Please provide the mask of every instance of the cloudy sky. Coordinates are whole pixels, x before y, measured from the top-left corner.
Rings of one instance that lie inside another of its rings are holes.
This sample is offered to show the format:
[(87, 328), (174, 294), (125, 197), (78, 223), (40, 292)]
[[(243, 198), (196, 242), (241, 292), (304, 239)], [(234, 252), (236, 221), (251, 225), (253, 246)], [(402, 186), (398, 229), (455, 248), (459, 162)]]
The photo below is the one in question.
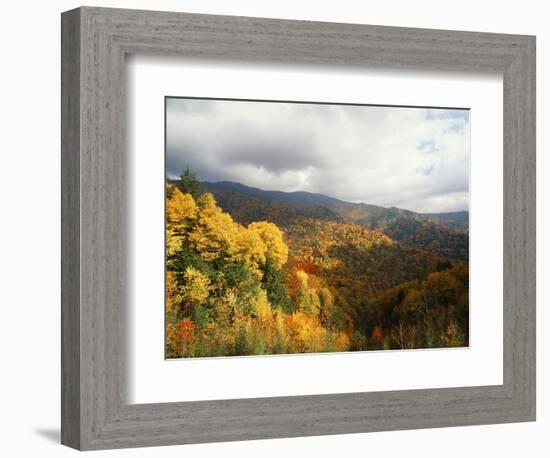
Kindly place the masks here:
[(166, 101), (166, 164), (168, 178), (177, 177), (187, 166), (203, 181), (233, 181), (266, 190), (301, 191), (317, 192), (348, 201), (403, 208), (421, 212), (435, 212), (467, 210), (469, 198), (469, 111), (460, 110), (282, 103), (171, 98)]

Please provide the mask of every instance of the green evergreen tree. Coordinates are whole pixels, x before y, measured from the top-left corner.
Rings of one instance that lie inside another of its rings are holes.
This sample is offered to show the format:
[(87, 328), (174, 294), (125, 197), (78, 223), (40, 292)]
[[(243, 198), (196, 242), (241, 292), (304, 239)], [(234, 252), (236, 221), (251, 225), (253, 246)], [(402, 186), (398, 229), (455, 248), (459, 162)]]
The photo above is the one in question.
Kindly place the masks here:
[(203, 187), (201, 183), (197, 179), (195, 174), (191, 172), (189, 168), (187, 168), (181, 173), (180, 178), (179, 187), (183, 193), (191, 194), (193, 198), (197, 201), (205, 192)]
[(281, 271), (276, 268), (273, 262), (268, 255), (264, 270), (264, 274), (262, 282), (270, 302), (274, 308), (280, 308), (287, 313), (292, 312), (292, 305), (285, 285), (284, 284)]

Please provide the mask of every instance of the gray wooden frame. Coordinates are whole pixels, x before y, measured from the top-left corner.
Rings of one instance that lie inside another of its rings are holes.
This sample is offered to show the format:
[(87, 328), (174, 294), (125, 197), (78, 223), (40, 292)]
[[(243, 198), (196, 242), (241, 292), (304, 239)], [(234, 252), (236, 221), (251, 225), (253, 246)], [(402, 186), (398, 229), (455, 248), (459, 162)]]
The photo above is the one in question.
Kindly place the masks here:
[[(346, 433), (526, 421), (535, 420), (535, 37), (526, 36), (235, 17), (85, 7), (62, 13), (62, 443), (82, 450)], [(298, 63), (387, 66), (455, 71), (498, 72), (504, 77), (504, 385), (473, 387), (173, 403), (129, 405), (125, 396), (126, 217), (125, 82), (125, 54), (146, 53)]]

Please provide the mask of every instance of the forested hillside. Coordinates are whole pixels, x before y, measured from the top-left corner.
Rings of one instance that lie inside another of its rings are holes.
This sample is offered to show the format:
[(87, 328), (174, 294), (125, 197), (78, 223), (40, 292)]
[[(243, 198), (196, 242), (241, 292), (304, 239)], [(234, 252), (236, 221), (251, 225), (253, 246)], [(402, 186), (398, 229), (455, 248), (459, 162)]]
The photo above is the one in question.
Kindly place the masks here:
[(289, 217), (306, 214), (315, 218), (353, 223), (371, 229), (380, 230), (393, 239), (411, 245), (432, 251), (441, 256), (454, 260), (468, 261), (468, 212), (457, 212), (449, 214), (422, 214), (394, 207), (388, 208), (362, 203), (346, 202), (320, 194), (301, 192), (288, 193), (277, 191), (265, 191), (230, 182), (220, 182), (218, 183), (203, 183), (204, 187), (214, 195), (223, 209), (233, 215), (237, 220), (246, 222), (264, 218), (278, 218), (282, 224)]
[(468, 342), (468, 231), (437, 218), (400, 210), (343, 202), (320, 194), (270, 192), (244, 186), (237, 183), (201, 183), (187, 170), (179, 180), (167, 183), (167, 253), (166, 354), (168, 358), (211, 356), (466, 346)]
[(423, 215), (427, 217), (433, 218), (439, 220), (463, 230), (467, 231), (469, 226), (469, 212), (465, 211), (461, 211), (457, 212), (435, 213), (424, 213)]

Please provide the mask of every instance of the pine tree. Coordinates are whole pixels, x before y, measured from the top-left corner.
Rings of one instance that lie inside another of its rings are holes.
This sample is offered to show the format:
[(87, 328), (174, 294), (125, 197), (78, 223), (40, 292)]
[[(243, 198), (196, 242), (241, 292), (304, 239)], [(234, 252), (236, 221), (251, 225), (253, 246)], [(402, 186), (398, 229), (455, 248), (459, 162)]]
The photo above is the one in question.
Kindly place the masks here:
[(271, 304), (276, 308), (281, 308), (284, 312), (289, 313), (292, 311), (292, 306), (286, 287), (283, 282), (283, 277), (281, 271), (277, 269), (269, 256), (268, 256), (265, 264), (263, 281), (262, 282), (267, 293), (267, 296)]
[(189, 194), (197, 201), (205, 192), (203, 187), (201, 183), (197, 179), (195, 174), (191, 172), (189, 168), (187, 168), (180, 174), (180, 179), (179, 186), (183, 193)]

